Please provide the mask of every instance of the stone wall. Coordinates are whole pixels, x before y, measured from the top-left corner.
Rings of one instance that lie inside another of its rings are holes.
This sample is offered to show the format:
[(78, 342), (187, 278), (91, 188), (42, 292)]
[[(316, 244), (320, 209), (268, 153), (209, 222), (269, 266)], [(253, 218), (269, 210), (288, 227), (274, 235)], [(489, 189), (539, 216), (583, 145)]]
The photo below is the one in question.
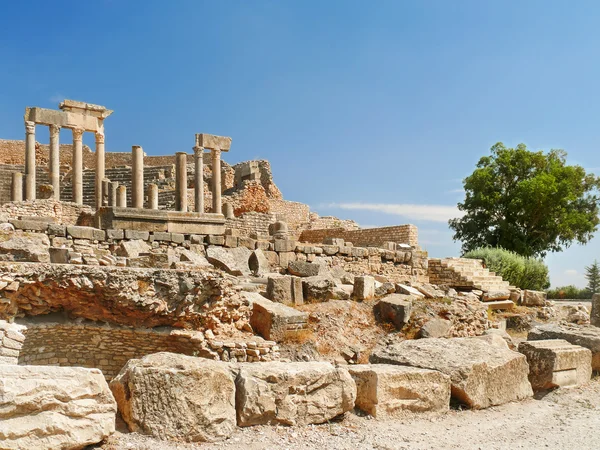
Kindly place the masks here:
[(269, 211), (277, 216), (277, 219), (287, 222), (290, 232), (294, 233), (304, 224), (310, 222), (310, 207), (305, 204), (279, 199), (269, 199)]
[(302, 231), (299, 239), (301, 242), (318, 243), (322, 243), (325, 238), (341, 238), (358, 246), (367, 247), (371, 246), (378, 247), (383, 247), (385, 242), (391, 242), (405, 244), (418, 247), (418, 228), (413, 225), (401, 225), (396, 226), (355, 230), (346, 230), (342, 228), (333, 229), (307, 230)]
[(332, 216), (320, 216), (314, 212), (310, 214), (310, 222), (301, 228), (308, 230), (336, 229), (353, 230), (357, 230), (361, 227), (353, 220), (345, 219), (340, 219), (336, 217)]
[(22, 334), (24, 327), (15, 324), (0, 320), (0, 364), (17, 364), (19, 353), (26, 337)]
[(169, 328), (151, 329), (121, 327), (91, 323), (67, 323), (41, 323), (29, 324), (23, 329), (24, 341), (18, 357), (18, 364), (35, 365), (75, 366), (101, 369), (108, 380), (112, 379), (126, 363), (129, 359), (142, 357), (149, 354), (160, 352), (170, 352), (202, 357), (218, 360), (247, 362), (270, 361), (279, 359), (279, 350), (275, 343), (255, 336), (248, 341), (229, 342), (206, 338), (203, 332)]
[(9, 202), (0, 206), (0, 215), (5, 215), (7, 219), (20, 219), (24, 217), (45, 217), (50, 219), (54, 222), (66, 225), (92, 225), (94, 211), (91, 207), (69, 202), (65, 202), (48, 199), (46, 200), (37, 200), (17, 202)]
[(226, 224), (226, 229), (230, 229), (237, 230), (240, 236), (255, 237), (260, 236), (264, 238), (268, 238), (270, 234), (269, 226), (277, 220), (274, 214), (268, 214), (256, 212), (248, 212), (242, 214), (239, 216), (232, 219), (227, 219)]

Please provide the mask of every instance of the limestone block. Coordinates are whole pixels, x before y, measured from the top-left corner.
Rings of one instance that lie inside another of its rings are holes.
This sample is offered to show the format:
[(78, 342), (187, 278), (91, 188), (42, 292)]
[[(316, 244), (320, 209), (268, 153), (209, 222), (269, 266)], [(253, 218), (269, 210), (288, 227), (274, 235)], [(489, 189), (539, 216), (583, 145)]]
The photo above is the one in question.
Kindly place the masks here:
[(225, 240), (224, 236), (220, 235), (208, 235), (206, 239), (208, 244), (211, 245), (223, 246), (225, 241)]
[(26, 233), (21, 236), (17, 236), (10, 233), (6, 234), (7, 240), (0, 239), (0, 254), (11, 255), (8, 257), (15, 261), (24, 262), (39, 262), (46, 263), (50, 262), (50, 256), (49, 252), (50, 242), (47, 234), (37, 233)]
[(295, 240), (279, 239), (278, 239), (274, 241), (274, 250), (277, 252), (293, 252), (296, 248), (297, 244)]
[(346, 368), (356, 383), (357, 388), (356, 407), (379, 419), (386, 420), (403, 418), (406, 411), (419, 412), (433, 411), (438, 412), (449, 410), (451, 387), (450, 377), (438, 371), (405, 366), (378, 364), (370, 365), (351, 365)]
[(280, 303), (273, 302), (254, 292), (243, 292), (243, 294), (252, 305), (252, 314), (250, 320), (250, 324), (254, 330), (264, 338), (269, 340), (280, 341), (289, 336), (293, 336), (299, 332), (307, 328), (308, 318), (308, 313), (301, 312)]
[(598, 327), (600, 327), (600, 294), (593, 294), (592, 299), (592, 304), (590, 317), (590, 321), (591, 325)]
[(149, 239), (150, 235), (149, 231), (133, 230), (124, 230), (124, 236), (126, 239), (135, 240), (140, 239), (146, 241), (150, 240)]
[(303, 293), (304, 301), (309, 302), (324, 302), (334, 298), (336, 284), (334, 280), (331, 276), (314, 276), (310, 277), (302, 278)]
[(265, 363), (241, 364), (236, 382), (236, 407), (238, 414), (238, 426), (245, 426), (267, 424), (303, 425), (324, 423), (354, 408), (356, 396), (356, 384), (347, 371), (341, 368), (337, 368), (327, 362), (294, 362), (290, 363), (270, 362)]
[(375, 279), (371, 276), (354, 276), (354, 286), (353, 297), (358, 300), (369, 300), (375, 298)]
[(328, 237), (330, 238), (324, 238), (323, 240), (323, 244), (335, 246), (340, 247), (344, 246), (344, 239), (338, 238), (334, 238)]
[(299, 261), (293, 261), (288, 264), (288, 272), (292, 275), (300, 277), (306, 277), (322, 275), (326, 275), (328, 272), (326, 266), (319, 264), (307, 262)]
[(12, 219), (8, 221), (17, 229), (20, 230), (28, 230), (33, 231), (46, 232), (48, 228), (49, 222), (42, 220), (33, 220), (35, 219), (25, 220)]
[(482, 301), (487, 302), (507, 300), (510, 299), (511, 292), (507, 289), (505, 290), (499, 290), (484, 292), (482, 297)]
[(374, 308), (374, 314), (378, 321), (383, 322), (391, 322), (397, 330), (400, 330), (409, 322), (412, 308), (412, 297), (401, 294), (392, 294), (378, 301)]
[(52, 236), (65, 237), (66, 235), (66, 225), (50, 223), (49, 222), (47, 231), (48, 235)]
[(452, 321), (439, 318), (433, 318), (426, 322), (421, 328), (419, 334), (419, 338), (441, 338), (448, 337), (452, 326)]
[(96, 240), (102, 241), (106, 239), (106, 234), (103, 230), (91, 227), (79, 226), (67, 226), (67, 234), (75, 239), (79, 239)]
[(510, 300), (500, 300), (498, 301), (486, 301), (485, 304), (489, 309), (494, 310), (509, 310), (514, 308), (515, 304)]
[(232, 140), (231, 137), (226, 137), (202, 133), (196, 135), (197, 145), (203, 148), (208, 149), (213, 149), (225, 151), (225, 152), (230, 150)]
[(432, 338), (428, 339), (410, 340), (392, 344), (373, 353), (369, 360), (373, 363), (396, 364), (437, 370), (450, 376), (452, 385), (452, 397), (474, 409), (479, 409), (523, 399), (534, 395), (528, 379), (529, 368), (525, 356), (505, 348), (498, 348), (480, 340), (469, 338), (461, 338), (443, 339)]
[(529, 380), (534, 390), (541, 390), (559, 387), (576, 386), (586, 383), (591, 379), (592, 371), (592, 354), (589, 349), (571, 344), (564, 340), (557, 339), (553, 340), (526, 341), (520, 343), (518, 348), (527, 358), (530, 370)]
[(135, 240), (124, 240), (120, 242), (119, 246), (115, 251), (117, 256), (121, 256), (131, 258), (136, 258), (140, 256), (140, 254), (149, 253), (151, 248), (145, 241), (139, 239)]
[(583, 325), (567, 324), (563, 325), (553, 324), (547, 324), (538, 326), (530, 330), (527, 337), (528, 341), (556, 339), (562, 339), (572, 344), (584, 347), (588, 349), (592, 352), (592, 369), (596, 371), (600, 371), (600, 328), (590, 325)]
[(295, 261), (297, 258), (296, 253), (292, 251), (288, 252), (280, 252), (278, 253), (279, 257), (279, 266), (285, 268), (289, 266), (289, 263)]
[(410, 286), (398, 283), (397, 285), (396, 283), (396, 292), (400, 294), (411, 295), (417, 298), (425, 298), (425, 295), (423, 294), (418, 290)]
[(116, 405), (101, 370), (72, 367), (0, 365), (0, 404), (0, 446), (4, 449), (78, 449), (98, 443), (115, 431)]
[(69, 248), (61, 248), (51, 247), (50, 249), (49, 247), (50, 263), (65, 264), (69, 263)]
[(106, 229), (107, 239), (117, 240), (123, 240), (125, 235), (124, 230), (120, 229), (108, 229), (107, 231)]
[(273, 301), (289, 305), (300, 305), (304, 303), (302, 280), (298, 277), (292, 276), (278, 276), (276, 277), (268, 277), (267, 282), (267, 291), (266, 289), (267, 298)]
[(239, 240), (239, 246), (245, 247), (249, 249), (250, 250), (254, 250), (256, 247), (257, 242), (256, 240), (249, 237), (240, 237)]
[(524, 306), (544, 306), (546, 302), (546, 293), (542, 291), (524, 290), (522, 294), (521, 304)]
[(262, 276), (267, 273), (271, 272), (271, 265), (264, 251), (260, 249), (256, 249), (251, 253), (249, 260), (249, 267), (252, 273), (256, 276)]
[(155, 353), (140, 359), (131, 359), (111, 382), (110, 387), (117, 401), (119, 411), (130, 430), (162, 439), (173, 439), (194, 442), (202, 441), (211, 442), (225, 439), (231, 435), (235, 428), (236, 422), (234, 377), (226, 363), (171, 353)]
[(248, 249), (244, 247), (228, 248), (213, 246), (209, 246), (206, 251), (206, 259), (217, 268), (224, 270), (232, 275), (241, 276), (245, 276), (250, 275), (249, 259), (252, 252)]

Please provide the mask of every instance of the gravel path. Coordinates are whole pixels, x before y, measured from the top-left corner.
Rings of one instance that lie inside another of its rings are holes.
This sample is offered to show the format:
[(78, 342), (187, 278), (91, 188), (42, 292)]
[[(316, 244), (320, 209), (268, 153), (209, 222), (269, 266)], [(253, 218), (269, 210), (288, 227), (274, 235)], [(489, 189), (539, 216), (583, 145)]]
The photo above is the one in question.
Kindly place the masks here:
[(216, 444), (178, 444), (162, 442), (132, 433), (116, 433), (101, 449), (106, 450), (126, 449), (139, 450), (151, 448), (156, 450), (193, 449), (243, 449), (247, 450), (270, 449), (346, 449), (350, 450), (371, 449), (385, 450), (390, 449), (537, 449), (541, 448), (562, 449), (600, 449), (600, 378), (595, 378), (592, 382), (581, 388), (555, 390), (541, 398), (508, 404), (479, 411), (453, 411), (440, 415), (409, 414), (401, 421), (381, 421), (349, 413), (341, 422), (315, 426), (295, 427), (278, 427), (264, 426), (238, 429), (229, 440)]

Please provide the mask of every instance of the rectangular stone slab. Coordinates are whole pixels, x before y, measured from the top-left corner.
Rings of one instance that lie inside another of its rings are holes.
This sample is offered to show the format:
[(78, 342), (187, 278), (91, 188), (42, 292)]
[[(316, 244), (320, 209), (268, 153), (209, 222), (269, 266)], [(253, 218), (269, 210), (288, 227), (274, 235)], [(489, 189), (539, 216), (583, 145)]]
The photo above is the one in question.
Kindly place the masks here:
[(350, 365), (347, 369), (357, 384), (357, 392), (356, 407), (379, 419), (389, 419), (400, 418), (407, 411), (419, 412), (434, 411), (447, 411), (449, 408), (451, 389), (450, 377), (437, 371), (412, 367), (382, 364), (372, 364), (370, 365)]
[(530, 341), (537, 340), (562, 339), (574, 345), (578, 345), (589, 349), (592, 353), (592, 369), (596, 371), (600, 371), (600, 328), (589, 325), (584, 325), (566, 324), (564, 325), (552, 324), (538, 326), (529, 331), (527, 339)]
[(208, 149), (215, 149), (223, 151), (229, 151), (232, 141), (231, 137), (226, 137), (201, 133), (203, 134), (196, 134), (199, 146)]

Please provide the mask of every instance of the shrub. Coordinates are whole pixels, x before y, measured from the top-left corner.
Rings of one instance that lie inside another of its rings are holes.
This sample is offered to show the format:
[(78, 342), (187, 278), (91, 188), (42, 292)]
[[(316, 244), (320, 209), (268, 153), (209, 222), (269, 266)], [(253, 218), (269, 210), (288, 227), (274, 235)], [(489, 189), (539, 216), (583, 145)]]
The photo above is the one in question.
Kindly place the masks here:
[(559, 287), (547, 291), (547, 298), (560, 300), (561, 299), (591, 299), (592, 293), (587, 289), (581, 289), (572, 285), (567, 286)]
[(523, 257), (514, 252), (498, 248), (486, 247), (482, 247), (468, 252), (463, 255), (464, 258), (478, 259), (482, 259), (489, 270), (494, 272), (512, 285), (523, 289), (540, 290), (547, 289), (550, 285), (548, 271), (548, 267), (539, 259)]

